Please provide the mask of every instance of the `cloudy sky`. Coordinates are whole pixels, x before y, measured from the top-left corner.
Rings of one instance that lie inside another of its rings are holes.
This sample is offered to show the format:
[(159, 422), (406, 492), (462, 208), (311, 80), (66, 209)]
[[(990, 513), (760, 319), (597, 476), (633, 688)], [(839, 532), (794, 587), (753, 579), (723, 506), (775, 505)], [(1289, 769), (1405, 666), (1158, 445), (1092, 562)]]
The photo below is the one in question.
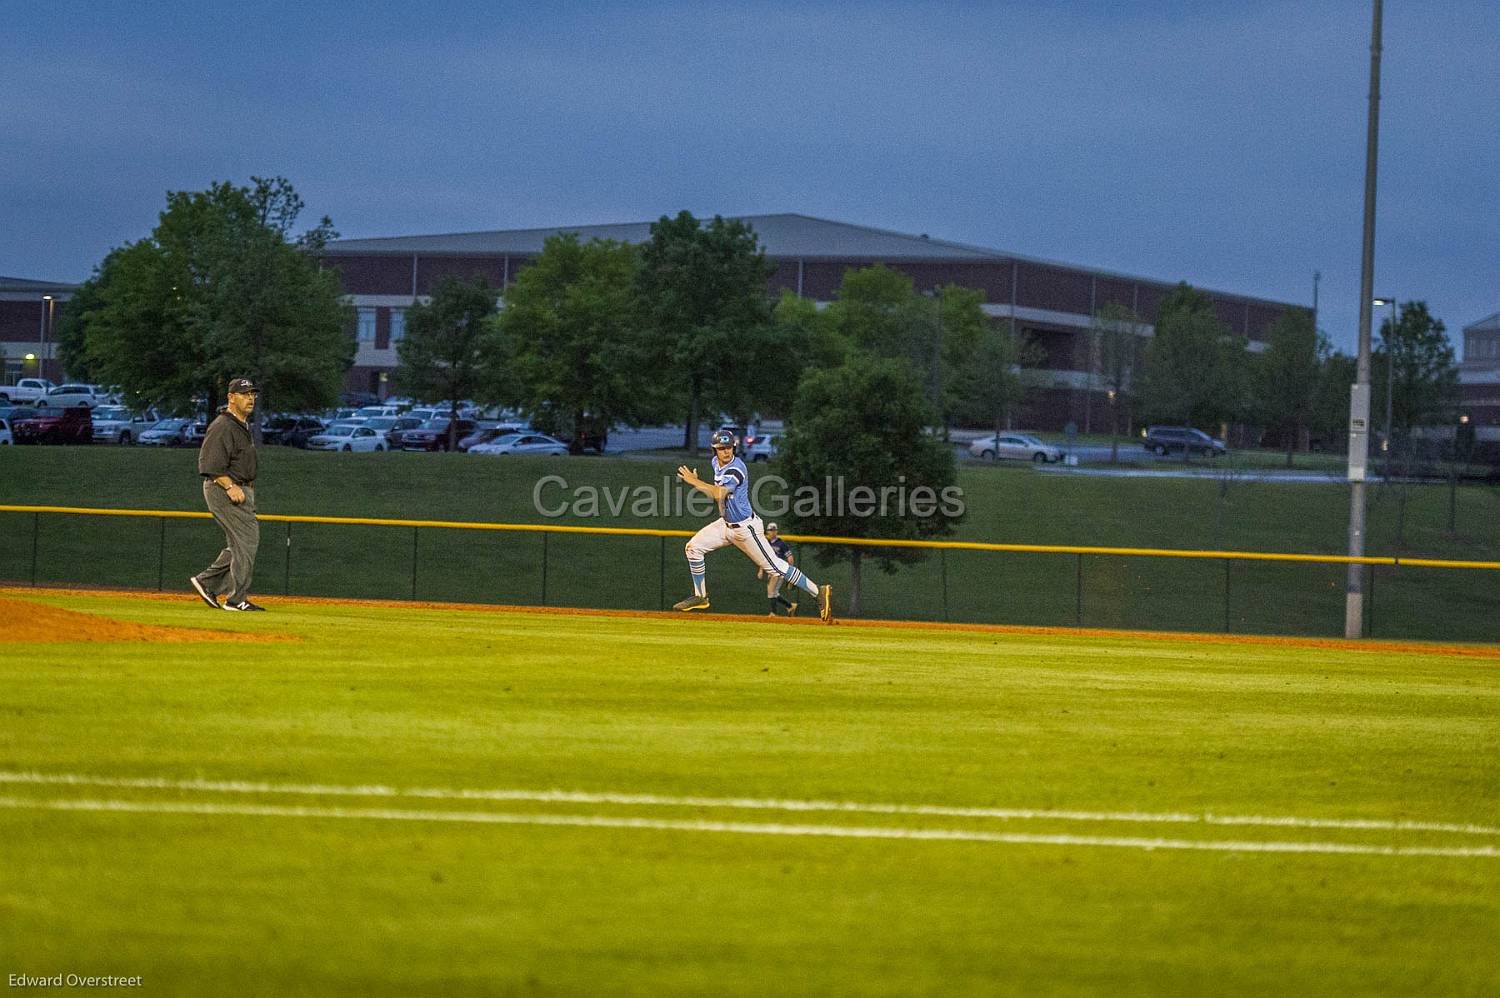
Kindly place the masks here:
[[(1370, 25), (1369, 0), (1166, 0), (942, 3), (474, 2), (333, 3), (2, 0), (0, 10), (0, 275), (81, 281), (109, 249), (148, 234), (168, 192), (282, 174), (304, 195), (309, 225), (326, 213), (346, 238), (646, 220), (687, 208), (698, 215), (798, 212), (1160, 279), (1310, 305), (1318, 270), (1321, 323), (1337, 345), (1352, 351), (1357, 332)], [(1500, 310), (1500, 4), (1493, 0), (1386, 0), (1375, 293), (1425, 299), (1451, 332)]]

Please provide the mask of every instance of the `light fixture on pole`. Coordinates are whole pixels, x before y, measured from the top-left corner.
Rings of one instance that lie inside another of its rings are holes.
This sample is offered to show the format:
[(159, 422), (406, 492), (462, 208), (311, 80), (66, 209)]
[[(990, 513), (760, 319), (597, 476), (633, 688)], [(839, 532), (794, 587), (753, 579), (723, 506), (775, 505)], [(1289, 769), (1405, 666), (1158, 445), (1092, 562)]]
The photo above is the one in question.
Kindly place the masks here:
[(44, 303), (43, 329), (41, 338), (42, 362), (40, 372), (42, 377), (46, 378), (46, 363), (50, 360), (51, 352), (50, 340), (53, 322), (54, 296), (50, 294), (44, 294), (42, 298)]

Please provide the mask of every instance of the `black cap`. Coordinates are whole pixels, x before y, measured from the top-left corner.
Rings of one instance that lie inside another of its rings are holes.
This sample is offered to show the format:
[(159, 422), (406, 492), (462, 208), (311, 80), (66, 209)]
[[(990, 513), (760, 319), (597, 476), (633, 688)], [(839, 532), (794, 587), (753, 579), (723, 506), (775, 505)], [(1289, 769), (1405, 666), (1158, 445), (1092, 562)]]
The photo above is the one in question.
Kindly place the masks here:
[(258, 394), (259, 390), (248, 378), (237, 378), (230, 381), (227, 390), (229, 394)]
[(721, 429), (714, 432), (711, 437), (711, 446), (715, 448), (724, 447), (734, 447), (737, 442), (732, 432)]

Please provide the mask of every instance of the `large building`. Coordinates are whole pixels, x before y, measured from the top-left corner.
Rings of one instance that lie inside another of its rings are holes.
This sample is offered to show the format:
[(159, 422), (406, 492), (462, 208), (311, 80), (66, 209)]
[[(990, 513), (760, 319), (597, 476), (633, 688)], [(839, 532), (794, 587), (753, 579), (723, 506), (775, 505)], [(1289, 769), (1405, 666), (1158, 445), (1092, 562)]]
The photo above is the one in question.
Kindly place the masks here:
[[(794, 214), (747, 216), (775, 270), (769, 289), (773, 295), (787, 289), (822, 303), (833, 299), (846, 270), (882, 264), (910, 275), (918, 291), (954, 284), (984, 291), (986, 312), (996, 319), (1012, 319), (1040, 345), (1045, 356), (1037, 376), (1047, 387), (1035, 393), (1019, 419), (1033, 427), (1057, 429), (1072, 419), (1081, 429), (1099, 415), (1103, 390), (1089, 370), (1091, 317), (1106, 303), (1120, 303), (1149, 321), (1177, 280), (1155, 280), (1032, 258), (997, 250)], [(404, 309), (425, 298), (442, 278), (482, 276), (499, 288), (507, 285), (542, 249), (546, 238), (559, 233), (636, 243), (648, 241), (651, 222), (343, 240), (332, 242), (322, 254), (323, 265), (340, 270), (344, 288), (356, 309), (358, 349), (348, 382), (350, 390), (384, 396), (397, 361), (395, 345), (404, 332)], [(1267, 329), (1285, 310), (1304, 306), (1229, 292), (1208, 290), (1221, 321), (1257, 349), (1263, 348)]]
[(21, 377), (45, 377), (59, 382), (64, 376), (56, 347), (55, 328), (62, 303), (70, 299), (78, 286), (74, 284), (0, 276), (0, 383), (13, 384)]
[(1479, 431), (1482, 439), (1500, 439), (1500, 311), (1463, 328), (1462, 358), (1459, 369), (1461, 413), (1469, 418)]

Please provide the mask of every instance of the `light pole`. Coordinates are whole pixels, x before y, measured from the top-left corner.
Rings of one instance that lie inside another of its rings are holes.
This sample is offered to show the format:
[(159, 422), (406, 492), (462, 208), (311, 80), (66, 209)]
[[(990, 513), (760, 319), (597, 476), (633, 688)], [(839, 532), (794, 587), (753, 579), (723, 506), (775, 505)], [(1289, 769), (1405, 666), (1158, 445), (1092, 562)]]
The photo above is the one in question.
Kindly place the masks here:
[(945, 442), (948, 438), (948, 430), (943, 401), (943, 379), (942, 375), (944, 334), (942, 308), (943, 304), (941, 291), (938, 287), (922, 292), (923, 296), (933, 300), (936, 310), (936, 331), (931, 372), (931, 388), (933, 395), (933, 402), (942, 430), (942, 436)]
[(53, 295), (45, 294), (42, 299), (44, 303), (42, 318), (42, 325), (40, 338), (41, 346), (40, 376), (45, 378), (47, 369), (46, 365), (50, 355), (48, 344), (48, 335), (50, 331), (52, 317)]
[(1389, 469), (1392, 456), (1392, 411), (1394, 352), (1392, 340), (1396, 333), (1397, 325), (1397, 304), (1395, 298), (1374, 298), (1371, 305), (1378, 306), (1390, 305), (1391, 316), (1388, 334), (1383, 333), (1382, 338), (1386, 354), (1387, 378), (1385, 405), (1385, 421), (1383, 446), (1385, 479), (1389, 480)]
[(1368, 103), (1358, 354), (1356, 380), (1351, 390), (1348, 474), (1351, 490), (1349, 530), (1349, 557), (1346, 585), (1345, 635), (1349, 640), (1364, 637), (1364, 565), (1358, 559), (1364, 558), (1366, 522), (1366, 469), (1368, 458), (1368, 428), (1370, 408), (1370, 347), (1378, 138), (1382, 0), (1373, 0), (1371, 43), (1370, 80)]

